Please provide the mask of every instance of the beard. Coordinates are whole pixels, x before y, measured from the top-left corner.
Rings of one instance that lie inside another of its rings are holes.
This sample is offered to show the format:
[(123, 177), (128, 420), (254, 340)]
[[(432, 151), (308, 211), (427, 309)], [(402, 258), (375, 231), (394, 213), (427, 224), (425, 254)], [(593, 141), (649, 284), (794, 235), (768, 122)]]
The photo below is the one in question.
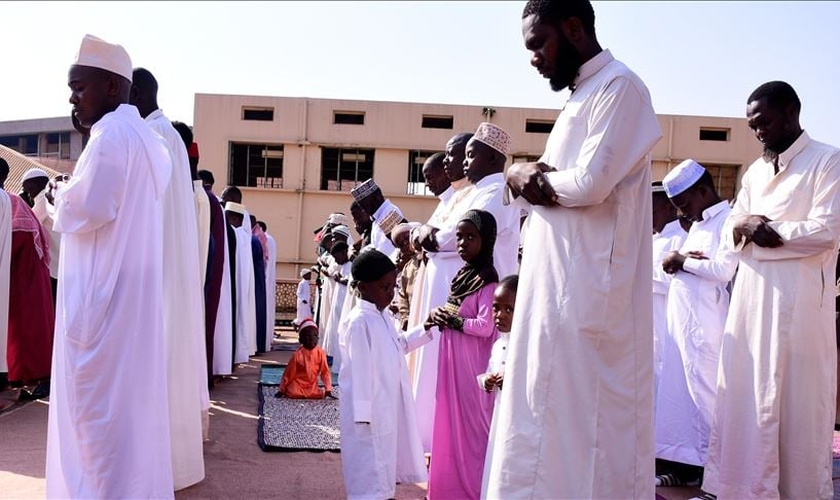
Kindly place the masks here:
[(559, 33), (560, 37), (560, 41), (556, 57), (553, 65), (554, 71), (549, 80), (552, 91), (558, 92), (572, 85), (583, 62), (579, 53), (563, 34)]

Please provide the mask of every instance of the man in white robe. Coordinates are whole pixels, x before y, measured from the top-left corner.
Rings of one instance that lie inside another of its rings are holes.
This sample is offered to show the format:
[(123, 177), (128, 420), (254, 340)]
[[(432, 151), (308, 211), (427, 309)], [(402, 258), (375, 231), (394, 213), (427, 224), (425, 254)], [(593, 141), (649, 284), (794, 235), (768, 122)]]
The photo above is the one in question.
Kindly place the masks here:
[(7, 354), (8, 326), (10, 274), (12, 234), (11, 215), (11, 203), (7, 193), (1, 188), (9, 172), (9, 166), (5, 159), (0, 158), (0, 390), (4, 389), (8, 381), (5, 374), (8, 373)]
[(87, 34), (69, 71), (70, 102), (81, 125), (91, 128), (90, 140), (76, 164), (74, 178), (57, 186), (54, 196), (54, 229), (62, 234), (47, 440), (46, 491), (47, 498), (173, 498), (167, 382), (166, 341), (163, 322), (163, 200), (173, 167), (166, 146), (141, 118), (136, 108), (128, 104), (132, 73), (131, 61), (124, 49)]
[(205, 476), (204, 468), (202, 434), (206, 434), (209, 420), (206, 416), (210, 406), (207, 379), (207, 365), (204, 322), (204, 297), (203, 278), (207, 266), (201, 268), (195, 200), (192, 188), (187, 150), (181, 137), (159, 107), (157, 101), (158, 84), (151, 72), (143, 68), (136, 68), (133, 72), (132, 88), (130, 103), (136, 107), (145, 121), (163, 140), (170, 154), (172, 165), (171, 177), (163, 199), (164, 261), (164, 289), (163, 306), (164, 332), (167, 340), (168, 386), (174, 487), (176, 491), (200, 482)]
[(672, 169), (663, 180), (664, 188), (673, 205), (694, 222), (681, 248), (667, 253), (658, 266), (672, 276), (667, 299), (667, 339), (663, 344), (661, 377), (656, 395), (655, 419), (656, 457), (683, 465), (675, 466), (672, 471), (678, 484), (699, 479), (705, 462), (717, 388), (717, 372), (724, 325), (729, 307), (729, 286), (738, 265), (738, 256), (723, 244), (721, 239), (723, 225), (731, 210), (729, 203), (717, 194), (711, 173), (693, 160), (687, 159)]
[(50, 246), (49, 250), (50, 258), (49, 270), (53, 289), (53, 299), (55, 299), (55, 290), (58, 268), (60, 249), (60, 234), (53, 229), (53, 219), (47, 206), (46, 191), (49, 180), (48, 174), (39, 168), (33, 168), (25, 172), (22, 178), (22, 186), (33, 201), (32, 209), (41, 224), (47, 233)]
[(277, 251), (276, 242), (272, 235), (267, 232), (267, 227), (263, 221), (257, 221), (264, 233), (267, 241), (268, 255), (266, 259), (265, 275), (266, 285), (266, 343), (263, 349), (265, 352), (271, 351), (271, 344), (274, 336), (274, 332), (276, 313), (276, 271)]
[(373, 222), (371, 233), (371, 245), (378, 250), (392, 258), (395, 263), (398, 258), (399, 252), (390, 240), (390, 233), (397, 224), (405, 221), (401, 210), (387, 198), (385, 198), (380, 188), (371, 178), (353, 189), (350, 194), (366, 213), (370, 215)]
[(836, 361), (834, 289), (831, 285), (834, 276), (840, 230), (840, 149), (812, 140), (799, 124), (800, 101), (791, 85), (778, 81), (760, 85), (747, 100), (747, 120), (766, 152), (742, 176), (742, 186), (723, 234), (726, 243), (740, 255), (740, 265), (733, 289), (730, 310), (725, 327), (718, 376), (717, 401), (702, 489), (723, 498), (832, 498), (832, 436), (835, 407)]
[(228, 248), (227, 231), (225, 231), (223, 240), (224, 250), (223, 254), (224, 263), (220, 293), (220, 297), (214, 332), (213, 367), (213, 375), (220, 376), (231, 375), (234, 355), (233, 348), (233, 335), (232, 326), (234, 319), (232, 305), (231, 266), (236, 264), (230, 261)]
[(499, 439), (495, 441), (490, 472), (488, 498), (654, 498), (653, 415), (653, 362), (651, 280), (651, 238), (650, 151), (662, 135), (646, 87), (639, 77), (600, 46), (595, 38), (594, 11), (587, 0), (552, 3), (530, 0), (525, 6), (522, 23), (525, 46), (532, 54), (531, 62), (557, 91), (570, 86), (574, 89), (555, 123), (540, 162), (511, 165), (506, 179), (517, 202), (530, 206), (527, 235), (524, 243), (519, 290), (528, 290), (527, 300), (517, 301), (498, 423)]
[(687, 234), (682, 228), (677, 217), (676, 209), (668, 198), (660, 180), (653, 184), (652, 204), (653, 230), (652, 242), (653, 254), (653, 321), (654, 355), (654, 394), (657, 394), (661, 364), (661, 357), (663, 350), (663, 344), (667, 337), (667, 321), (666, 317), (667, 297), (671, 279), (671, 275), (664, 272), (661, 264), (666, 254), (672, 251), (680, 249)]
[(235, 228), (236, 242), (236, 326), (236, 343), (234, 355), (234, 363), (244, 363), (248, 361), (250, 356), (256, 354), (256, 307), (254, 277), (253, 255), (251, 245), (251, 230), (245, 228), (245, 221), (248, 217), (245, 207), (239, 203), (228, 201), (225, 205), (225, 210), (228, 223)]
[(310, 285), (311, 277), (311, 269), (305, 268), (300, 271), (301, 279), (297, 286), (296, 295), (297, 306), (296, 307), (296, 317), (295, 321), (298, 325), (305, 319), (312, 318), (311, 295), (311, 289)]

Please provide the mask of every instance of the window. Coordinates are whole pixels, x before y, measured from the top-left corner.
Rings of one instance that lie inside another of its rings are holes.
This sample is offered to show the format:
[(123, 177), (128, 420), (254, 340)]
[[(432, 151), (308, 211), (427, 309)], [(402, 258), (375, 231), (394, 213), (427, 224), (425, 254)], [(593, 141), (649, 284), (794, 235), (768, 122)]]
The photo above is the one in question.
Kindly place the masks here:
[(350, 191), (356, 186), (373, 177), (374, 149), (344, 148), (322, 148), (322, 160), (320, 189), (331, 191)]
[(737, 188), (739, 165), (711, 164), (703, 164), (707, 171), (711, 174), (720, 197), (727, 200), (734, 200), (737, 193)]
[(238, 186), (273, 188), (283, 188), (283, 162), (284, 148), (281, 144), (273, 145), (238, 143), (230, 143), (230, 164), (229, 168), (230, 184)]
[(525, 133), (543, 133), (547, 134), (551, 132), (554, 125), (554, 121), (546, 120), (526, 119), (525, 128)]
[(715, 141), (724, 142), (729, 141), (730, 128), (700, 128), (699, 135), (699, 139), (702, 141)]
[(454, 123), (453, 116), (425, 115), (423, 115), (421, 124), (422, 128), (447, 129), (453, 129)]
[(38, 134), (33, 134), (31, 135), (20, 135), (4, 136), (0, 137), (0, 144), (15, 150), (24, 155), (37, 155), (39, 150), (38, 147)]
[(365, 112), (347, 111), (334, 111), (334, 124), (343, 124), (364, 125)]
[(47, 141), (46, 142), (46, 150), (41, 156), (54, 156), (63, 159), (70, 159), (70, 136), (69, 132), (64, 132), (62, 133), (52, 133), (46, 134)]
[(517, 155), (512, 157), (512, 163), (531, 163), (539, 161), (542, 156), (534, 155)]
[(242, 107), (242, 120), (251, 121), (273, 121), (274, 117), (274, 107)]
[(436, 151), (416, 151), (409, 151), (408, 162), (408, 177), (407, 194), (416, 195), (434, 195), (428, 189), (425, 183), (425, 179), (422, 172), (423, 166), (428, 158), (438, 152)]

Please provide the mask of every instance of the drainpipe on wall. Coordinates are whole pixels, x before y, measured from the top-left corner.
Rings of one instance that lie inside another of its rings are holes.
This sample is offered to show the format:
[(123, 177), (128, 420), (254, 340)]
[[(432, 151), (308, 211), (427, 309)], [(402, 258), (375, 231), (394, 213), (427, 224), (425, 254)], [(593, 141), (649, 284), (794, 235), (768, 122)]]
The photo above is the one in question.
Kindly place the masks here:
[(673, 141), (674, 119), (673, 117), (669, 117), (668, 155), (667, 157), (668, 159), (667, 163), (666, 172), (670, 171), (673, 163)]
[(304, 105), (302, 135), (302, 139), (299, 144), (302, 149), (300, 160), (297, 217), (297, 224), (295, 250), (295, 261), (298, 262), (295, 269), (297, 277), (300, 270), (300, 266), (301, 254), (300, 249), (302, 242), (302, 228), (303, 224), (302, 220), (303, 198), (306, 185), (305, 178), (305, 169), (308, 139), (308, 99), (304, 99)]

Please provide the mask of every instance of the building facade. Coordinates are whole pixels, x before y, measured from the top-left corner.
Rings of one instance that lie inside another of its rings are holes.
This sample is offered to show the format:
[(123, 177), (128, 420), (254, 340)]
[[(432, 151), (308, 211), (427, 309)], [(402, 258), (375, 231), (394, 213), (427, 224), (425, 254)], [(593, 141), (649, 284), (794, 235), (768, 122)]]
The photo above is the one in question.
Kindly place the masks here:
[[(385, 195), (401, 208), (408, 220), (426, 221), (438, 201), (424, 188), (421, 169), (427, 156), (443, 150), (447, 141), (457, 133), (474, 131), (479, 123), (487, 120), (505, 129), (513, 139), (508, 164), (539, 159), (559, 109), (544, 109), (233, 95), (195, 94), (193, 131), (201, 153), (199, 168), (212, 171), (216, 180), (215, 190), (218, 195), (227, 184), (241, 187), (244, 203), (255, 216), (266, 223), (278, 246), (278, 279), (295, 279), (299, 267), (311, 265), (315, 259), (314, 229), (321, 227), (329, 214), (338, 211), (348, 214), (352, 198), (348, 191), (372, 176)], [(761, 150), (743, 118), (658, 115), (663, 137), (653, 150), (653, 179), (661, 179), (669, 169), (688, 157), (697, 160), (712, 173), (723, 196), (731, 200), (737, 192), (741, 170), (756, 158)]]
[(39, 163), (59, 172), (66, 173), (72, 172), (76, 161), (79, 157), (87, 139), (74, 129), (69, 115), (65, 117), (46, 118), (0, 122), (0, 145), (7, 147), (29, 157), (36, 159)]

